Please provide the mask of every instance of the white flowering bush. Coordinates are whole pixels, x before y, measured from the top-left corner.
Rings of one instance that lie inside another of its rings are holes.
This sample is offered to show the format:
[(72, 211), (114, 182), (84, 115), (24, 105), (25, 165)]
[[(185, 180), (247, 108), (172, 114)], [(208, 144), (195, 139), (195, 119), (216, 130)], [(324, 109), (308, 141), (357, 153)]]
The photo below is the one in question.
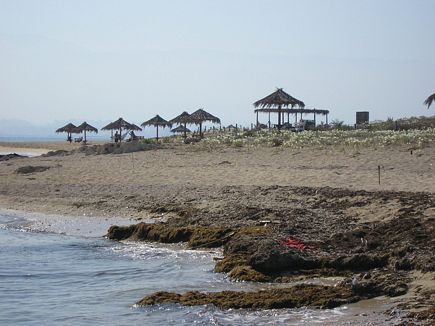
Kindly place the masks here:
[(422, 130), (409, 130), (403, 131), (381, 130), (340, 130), (306, 131), (298, 133), (289, 131), (266, 130), (252, 131), (238, 131), (214, 134), (206, 138), (201, 142), (201, 146), (212, 148), (225, 145), (236, 147), (259, 146), (296, 148), (311, 147), (337, 146), (356, 147), (382, 147), (394, 145), (410, 145), (420, 148), (426, 146), (435, 141), (435, 127)]

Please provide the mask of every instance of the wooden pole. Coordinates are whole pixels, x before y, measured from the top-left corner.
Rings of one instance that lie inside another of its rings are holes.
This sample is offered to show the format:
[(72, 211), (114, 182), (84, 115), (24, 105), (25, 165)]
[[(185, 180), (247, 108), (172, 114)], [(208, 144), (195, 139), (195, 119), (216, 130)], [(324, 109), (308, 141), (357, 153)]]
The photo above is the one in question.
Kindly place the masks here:
[(282, 129), (281, 128), (281, 105), (279, 105), (278, 108), (278, 130)]
[(256, 116), (256, 126), (260, 125), (259, 124), (259, 114), (257, 113), (259, 113), (257, 109)]
[(381, 182), (381, 167), (382, 166), (378, 165), (378, 183), (380, 186)]
[(158, 130), (159, 126), (157, 124), (156, 126), (156, 132), (157, 132), (156, 136), (156, 140), (160, 139), (159, 138)]

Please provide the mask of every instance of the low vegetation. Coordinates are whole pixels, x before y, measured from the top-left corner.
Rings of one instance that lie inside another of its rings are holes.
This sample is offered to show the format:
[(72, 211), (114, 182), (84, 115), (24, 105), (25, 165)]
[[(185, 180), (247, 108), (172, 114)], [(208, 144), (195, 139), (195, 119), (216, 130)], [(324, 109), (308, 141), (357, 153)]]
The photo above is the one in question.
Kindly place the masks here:
[(394, 121), (391, 119), (381, 122), (375, 122), (358, 126), (358, 128), (336, 124), (331, 128), (327, 129), (323, 128), (300, 132), (294, 132), (286, 130), (279, 131), (275, 129), (249, 130), (242, 130), (240, 129), (228, 132), (211, 134), (201, 142), (203, 146), (209, 149), (223, 145), (237, 147), (262, 146), (295, 148), (313, 147), (323, 147), (328, 145), (354, 147), (381, 147), (393, 145), (408, 145), (413, 148), (422, 148), (435, 141), (435, 117), (421, 117), (419, 118), (412, 118), (402, 119)]

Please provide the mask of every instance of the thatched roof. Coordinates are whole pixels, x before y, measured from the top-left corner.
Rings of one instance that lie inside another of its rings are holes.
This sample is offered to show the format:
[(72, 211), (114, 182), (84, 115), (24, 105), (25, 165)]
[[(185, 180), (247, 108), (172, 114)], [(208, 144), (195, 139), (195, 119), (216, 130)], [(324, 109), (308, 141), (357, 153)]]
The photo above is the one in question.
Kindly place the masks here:
[(98, 133), (98, 129), (94, 127), (86, 122), (83, 122), (82, 124), (77, 127), (77, 128), (79, 132), (86, 131)]
[(133, 124), (130, 124), (130, 129), (127, 130), (139, 131), (142, 131), (142, 128), (141, 128), (135, 124), (131, 123)]
[(428, 107), (428, 110), (431, 105), (435, 100), (435, 93), (431, 95), (425, 100), (424, 104), (427, 105), (427, 109)]
[(172, 125), (172, 124), (158, 115), (155, 116), (155, 117), (149, 120), (142, 123), (141, 126), (145, 127), (146, 126), (156, 126), (171, 127)]
[(178, 116), (169, 121), (172, 124), (188, 124), (193, 123), (192, 119), (191, 119), (189, 114), (185, 111)]
[(215, 123), (220, 123), (220, 119), (202, 109), (198, 109), (197, 111), (193, 112), (190, 116), (191, 121), (196, 124), (197, 124), (208, 121)]
[(126, 121), (122, 118), (119, 118), (119, 119), (109, 124), (102, 128), (100, 129), (105, 130), (119, 130), (121, 129), (130, 130), (140, 131), (143, 130), (139, 127)]
[(76, 126), (74, 124), (70, 123), (68, 123), (68, 124), (56, 130), (56, 133), (60, 133), (64, 132), (71, 133), (80, 133), (80, 131), (78, 131)]
[(268, 108), (273, 108), (281, 106), (286, 107), (290, 106), (291, 107), (298, 106), (302, 108), (305, 107), (305, 103), (301, 101), (284, 92), (282, 88), (278, 88), (275, 92), (255, 102), (254, 105), (255, 107)]
[(182, 125), (179, 125), (179, 126), (173, 129), (171, 129), (171, 132), (178, 133), (192, 132), (190, 130)]

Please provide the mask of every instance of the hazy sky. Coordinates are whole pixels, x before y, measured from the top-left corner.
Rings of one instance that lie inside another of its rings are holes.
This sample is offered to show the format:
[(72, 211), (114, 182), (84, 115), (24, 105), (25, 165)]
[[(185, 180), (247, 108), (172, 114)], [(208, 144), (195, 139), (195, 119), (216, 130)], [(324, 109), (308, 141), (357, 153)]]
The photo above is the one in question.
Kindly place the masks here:
[[(435, 1), (427, 0), (328, 1), (222, 0), (137, 1), (131, 0), (44, 0), (0, 0), (0, 119), (22, 119), (38, 123), (68, 120), (107, 121), (121, 117), (139, 124), (158, 113), (169, 120), (186, 109), (189, 113), (201, 107), (220, 117), (223, 124), (255, 122), (252, 103), (281, 87), (293, 96), (305, 102), (308, 107), (325, 108), (331, 111), (330, 118), (354, 123), (356, 110), (370, 110), (371, 120), (435, 114), (433, 107), (428, 110), (421, 104), (427, 96), (435, 92)], [(266, 123), (267, 116), (260, 116)]]

